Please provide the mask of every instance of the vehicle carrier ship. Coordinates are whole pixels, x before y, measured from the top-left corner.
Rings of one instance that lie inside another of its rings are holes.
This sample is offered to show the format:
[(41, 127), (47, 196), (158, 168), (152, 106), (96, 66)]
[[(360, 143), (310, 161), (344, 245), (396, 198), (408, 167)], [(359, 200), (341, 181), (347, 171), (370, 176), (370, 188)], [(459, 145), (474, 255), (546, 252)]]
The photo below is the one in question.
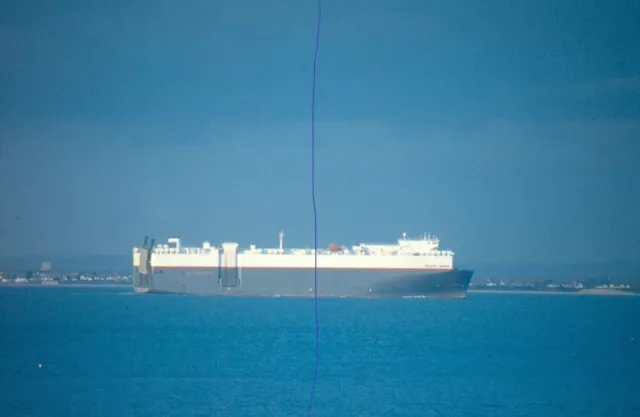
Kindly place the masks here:
[[(200, 247), (184, 247), (178, 237), (169, 238), (166, 244), (155, 245), (155, 240), (146, 238), (143, 247), (133, 249), (133, 291), (140, 293), (173, 293), (207, 295), (262, 296), (314, 296), (314, 249), (285, 249), (283, 243), (284, 233), (279, 233), (279, 248), (263, 249), (253, 245), (239, 251), (239, 244), (226, 242), (217, 247), (206, 241)], [(439, 238), (427, 234), (418, 239), (410, 239), (404, 234), (395, 244), (362, 244), (348, 248), (333, 244), (326, 249), (317, 249), (317, 295), (327, 297), (417, 297), (464, 298), (474, 271), (457, 269), (453, 267), (454, 252), (439, 249)]]

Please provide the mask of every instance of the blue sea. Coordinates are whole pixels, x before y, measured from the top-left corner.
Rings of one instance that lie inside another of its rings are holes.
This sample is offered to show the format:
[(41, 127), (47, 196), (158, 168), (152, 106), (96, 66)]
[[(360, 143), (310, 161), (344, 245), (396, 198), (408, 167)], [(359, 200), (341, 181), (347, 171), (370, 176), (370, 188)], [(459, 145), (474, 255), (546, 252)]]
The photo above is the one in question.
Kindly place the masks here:
[[(306, 416), (315, 363), (315, 336), (313, 299), (270, 298), (256, 299), (134, 294), (127, 288), (0, 287), (0, 416)], [(312, 416), (640, 416), (640, 297), (497, 294), (470, 294), (466, 300), (398, 300), (320, 299), (320, 366)]]

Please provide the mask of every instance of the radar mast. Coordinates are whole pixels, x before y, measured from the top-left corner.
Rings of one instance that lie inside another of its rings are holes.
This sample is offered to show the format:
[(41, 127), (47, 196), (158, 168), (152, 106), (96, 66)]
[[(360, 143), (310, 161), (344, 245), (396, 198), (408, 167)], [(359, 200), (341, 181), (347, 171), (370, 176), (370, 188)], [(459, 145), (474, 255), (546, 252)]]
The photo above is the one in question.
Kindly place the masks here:
[(279, 234), (279, 253), (283, 254), (283, 244), (284, 234), (282, 230), (281, 231)]

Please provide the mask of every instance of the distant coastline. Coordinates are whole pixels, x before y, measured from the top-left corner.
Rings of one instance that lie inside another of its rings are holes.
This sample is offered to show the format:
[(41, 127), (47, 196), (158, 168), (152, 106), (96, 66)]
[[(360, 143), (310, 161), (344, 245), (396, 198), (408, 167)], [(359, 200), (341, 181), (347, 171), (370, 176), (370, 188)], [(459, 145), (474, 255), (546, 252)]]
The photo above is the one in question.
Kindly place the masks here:
[(0, 283), (0, 288), (5, 287), (22, 287), (45, 288), (61, 288), (65, 287), (82, 288), (89, 288), (93, 287), (106, 288), (132, 288), (132, 284), (122, 284), (100, 283), (93, 284), (81, 283), (64, 283), (52, 285), (51, 284), (29, 283)]
[(552, 295), (583, 295), (581, 296), (589, 295), (604, 296), (608, 295), (619, 296), (640, 296), (640, 293), (638, 293), (613, 289), (584, 289), (579, 291), (539, 290), (515, 290), (505, 289), (501, 290), (485, 289), (471, 289), (467, 292), (477, 294), (481, 293), (502, 294), (511, 294)]

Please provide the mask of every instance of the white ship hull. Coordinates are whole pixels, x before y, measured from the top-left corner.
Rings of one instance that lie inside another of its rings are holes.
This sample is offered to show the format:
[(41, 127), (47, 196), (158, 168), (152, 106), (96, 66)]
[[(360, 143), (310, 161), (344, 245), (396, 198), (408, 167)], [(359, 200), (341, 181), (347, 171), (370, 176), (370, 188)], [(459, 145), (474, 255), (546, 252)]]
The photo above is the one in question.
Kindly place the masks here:
[[(161, 247), (155, 250), (145, 245), (142, 249), (134, 249), (134, 289), (138, 292), (148, 292), (214, 295), (275, 296), (311, 296), (317, 294), (321, 296), (396, 297), (416, 296), (458, 298), (465, 297), (473, 272), (453, 269), (453, 252), (437, 250), (437, 240), (410, 241), (400, 240), (398, 245), (363, 245), (352, 250), (324, 251), (314, 256), (313, 251), (296, 249), (286, 252), (281, 248), (274, 250), (261, 250), (253, 248), (237, 254), (237, 244), (231, 243), (222, 244), (221, 248), (214, 248), (206, 243), (201, 248)], [(317, 288), (313, 288), (317, 279)]]

